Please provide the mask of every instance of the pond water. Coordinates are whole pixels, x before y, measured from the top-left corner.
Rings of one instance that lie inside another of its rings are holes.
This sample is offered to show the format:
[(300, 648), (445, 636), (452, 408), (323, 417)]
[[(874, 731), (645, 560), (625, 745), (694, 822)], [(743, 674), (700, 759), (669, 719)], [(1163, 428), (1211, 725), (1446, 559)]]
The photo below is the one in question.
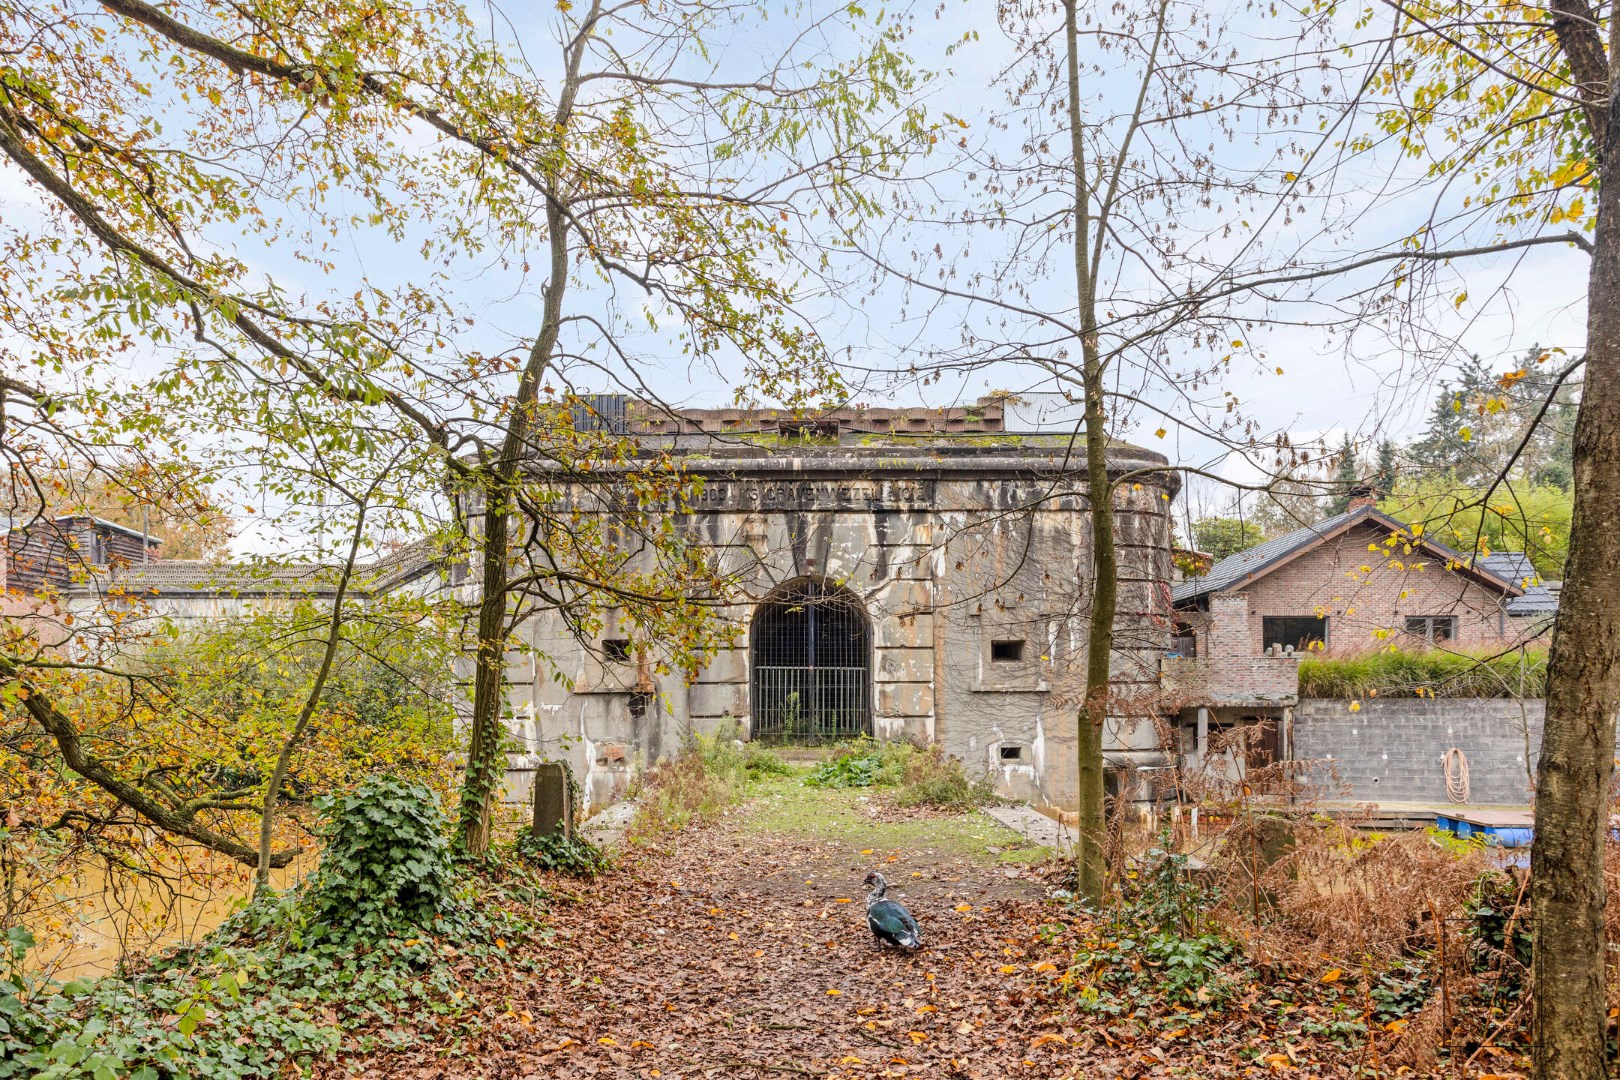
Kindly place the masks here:
[[(136, 877), (120, 870), (110, 873), (103, 863), (80, 865), (76, 874), (56, 890), (56, 905), (47, 918), (28, 920), (39, 946), (29, 954), (29, 967), (60, 980), (105, 975), (117, 970), (121, 961), (161, 947), (200, 939), (245, 905), (252, 894), (253, 870), (233, 861), (194, 848), (175, 861), (174, 873)], [(310, 856), (272, 873), (272, 886), (282, 890), (297, 885), (315, 862)]]

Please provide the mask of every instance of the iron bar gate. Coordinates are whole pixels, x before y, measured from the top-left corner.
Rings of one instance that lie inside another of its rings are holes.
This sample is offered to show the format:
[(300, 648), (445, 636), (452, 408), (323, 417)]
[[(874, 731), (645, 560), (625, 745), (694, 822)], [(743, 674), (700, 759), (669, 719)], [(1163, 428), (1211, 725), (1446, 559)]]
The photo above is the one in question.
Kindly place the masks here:
[(865, 613), (853, 595), (841, 589), (830, 589), (818, 582), (802, 582), (782, 588), (765, 601), (756, 613), (752, 629), (752, 737), (761, 740), (800, 743), (834, 741), (870, 733), (870, 628)]

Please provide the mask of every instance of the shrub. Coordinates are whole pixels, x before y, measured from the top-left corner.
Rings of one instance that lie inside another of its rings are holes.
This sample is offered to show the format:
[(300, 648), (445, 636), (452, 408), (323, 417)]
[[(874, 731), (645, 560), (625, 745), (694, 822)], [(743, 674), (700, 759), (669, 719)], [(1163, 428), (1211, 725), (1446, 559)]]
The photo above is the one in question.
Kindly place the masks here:
[(1304, 658), (1299, 664), (1299, 692), (1302, 697), (1363, 699), (1371, 697), (1514, 698), (1538, 698), (1545, 693), (1547, 653), (1543, 650), (1501, 655), (1452, 652), (1435, 649), (1416, 652), (1387, 650), (1354, 656), (1320, 656)]
[(439, 914), (449, 892), (452, 871), (447, 822), (433, 794), (425, 786), (388, 777), (371, 780), (346, 795), (317, 800), (317, 808), (331, 817), (325, 831), (326, 849), (308, 890), (306, 906), (318, 926), (329, 932), (374, 940), (397, 928), (425, 928)]
[(945, 755), (939, 746), (935, 744), (911, 754), (905, 764), (902, 789), (896, 797), (898, 803), (905, 806), (930, 806), (939, 808), (962, 810), (997, 802), (994, 786), (988, 777), (971, 780), (961, 759)]
[(805, 777), (805, 783), (811, 786), (835, 788), (882, 786), (893, 786), (904, 782), (907, 762), (917, 751), (916, 745), (901, 741), (881, 743), (865, 735), (835, 748), (831, 757), (813, 767)]

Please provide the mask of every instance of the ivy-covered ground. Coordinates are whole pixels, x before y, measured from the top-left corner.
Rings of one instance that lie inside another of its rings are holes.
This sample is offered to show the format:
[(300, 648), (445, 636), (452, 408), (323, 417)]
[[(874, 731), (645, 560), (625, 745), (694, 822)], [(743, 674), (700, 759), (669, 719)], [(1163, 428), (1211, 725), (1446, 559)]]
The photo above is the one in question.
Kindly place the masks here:
[[(750, 799), (713, 824), (692, 827), (589, 882), (553, 881), (540, 971), (515, 971), (480, 989), (487, 1003), (476, 1024), (449, 1024), (440, 1040), (394, 1051), (347, 1054), (323, 1071), (326, 1076), (488, 1077), (1179, 1077), (1415, 1075), (1389, 1056), (1409, 1016), (1432, 995), (1419, 973), (1365, 984), (1318, 956), (1257, 972), (1232, 939), (1211, 930), (1184, 889), (1145, 887), (1122, 915), (1099, 923), (1055, 899), (1047, 855), (978, 812), (900, 807), (881, 788), (816, 789), (787, 776), (755, 785)], [(864, 923), (862, 877), (875, 868), (919, 918), (927, 947), (910, 956), (875, 948)], [(1466, 1075), (1514, 1075), (1493, 1055), (1484, 1055)]]

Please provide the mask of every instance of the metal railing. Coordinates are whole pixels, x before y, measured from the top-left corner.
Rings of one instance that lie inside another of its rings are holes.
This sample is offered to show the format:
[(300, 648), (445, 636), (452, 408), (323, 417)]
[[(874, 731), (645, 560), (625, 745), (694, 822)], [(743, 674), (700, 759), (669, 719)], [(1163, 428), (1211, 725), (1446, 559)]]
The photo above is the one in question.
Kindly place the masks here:
[(799, 743), (835, 741), (869, 733), (869, 669), (864, 667), (755, 666), (752, 683), (752, 739)]

